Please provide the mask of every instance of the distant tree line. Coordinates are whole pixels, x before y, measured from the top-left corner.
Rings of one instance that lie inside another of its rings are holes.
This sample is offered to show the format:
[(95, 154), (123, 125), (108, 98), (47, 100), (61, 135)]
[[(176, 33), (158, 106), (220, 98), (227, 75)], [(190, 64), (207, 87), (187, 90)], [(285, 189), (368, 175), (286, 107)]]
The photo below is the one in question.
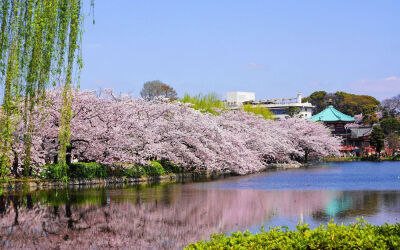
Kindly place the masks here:
[(357, 115), (362, 118), (357, 122), (366, 125), (370, 125), (374, 124), (370, 144), (376, 148), (377, 153), (380, 153), (383, 148), (386, 147), (393, 149), (400, 147), (400, 94), (382, 101), (382, 103), (372, 96), (366, 95), (359, 95), (343, 92), (328, 93), (325, 91), (315, 91), (310, 96), (303, 98), (302, 102), (311, 102), (315, 107), (312, 113), (316, 114), (325, 109), (328, 105), (332, 105), (341, 112), (353, 116)]
[(302, 102), (311, 102), (315, 107), (312, 114), (317, 114), (326, 108), (330, 104), (334, 106), (338, 110), (346, 114), (353, 116), (359, 114), (363, 114), (363, 123), (373, 123), (379, 121), (376, 117), (376, 112), (381, 109), (381, 103), (375, 98), (371, 96), (367, 95), (358, 95), (344, 92), (340, 91), (333, 93), (328, 93), (325, 91), (314, 91), (310, 96), (303, 98)]

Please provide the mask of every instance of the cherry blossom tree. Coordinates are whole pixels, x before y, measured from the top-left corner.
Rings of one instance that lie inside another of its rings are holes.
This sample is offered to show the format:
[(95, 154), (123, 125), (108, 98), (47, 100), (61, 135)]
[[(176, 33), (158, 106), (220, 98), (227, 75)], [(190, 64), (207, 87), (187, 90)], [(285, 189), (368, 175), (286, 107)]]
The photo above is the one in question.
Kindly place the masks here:
[[(220, 110), (218, 115), (206, 113), (190, 108), (190, 104), (170, 101), (161, 97), (153, 100), (135, 99), (129, 96), (115, 96), (111, 90), (105, 89), (100, 95), (94, 91), (74, 91), (72, 100), (71, 137), (67, 151), (82, 161), (94, 161), (111, 166), (118, 162), (145, 164), (151, 160), (168, 160), (188, 171), (195, 170), (205, 170), (243, 174), (256, 172), (263, 169), (270, 163), (290, 162), (297, 160), (307, 160), (309, 156), (316, 158), (337, 154), (340, 143), (323, 124), (316, 123), (297, 118), (292, 118), (280, 121), (266, 120), (259, 116), (239, 110), (237, 111)], [(60, 112), (62, 105), (62, 92), (58, 89), (47, 91), (47, 100), (42, 109), (37, 111), (32, 139), (32, 174), (40, 172), (43, 165), (57, 160), (59, 150), (58, 133), (60, 129)], [(13, 147), (15, 172), (19, 172), (24, 158), (23, 143), (24, 127), (21, 121), (16, 133), (18, 138)]]
[(339, 155), (338, 147), (342, 140), (338, 137), (332, 136), (329, 129), (321, 123), (311, 121), (303, 119), (290, 118), (283, 120), (277, 122), (276, 125), (280, 127), (284, 130), (288, 131), (289, 139), (294, 144), (294, 148), (297, 150), (292, 155), (294, 159), (298, 159), (301, 161), (307, 162), (310, 156), (314, 158), (318, 158), (325, 157), (331, 155)]

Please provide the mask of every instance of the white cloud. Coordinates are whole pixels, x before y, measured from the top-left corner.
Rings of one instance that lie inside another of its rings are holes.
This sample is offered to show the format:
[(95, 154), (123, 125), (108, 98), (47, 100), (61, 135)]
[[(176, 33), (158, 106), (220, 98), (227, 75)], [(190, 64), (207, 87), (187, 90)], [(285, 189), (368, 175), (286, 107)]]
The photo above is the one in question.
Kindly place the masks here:
[(392, 76), (379, 79), (362, 79), (353, 83), (349, 84), (349, 89), (354, 93), (371, 95), (379, 99), (383, 99), (391, 97), (396, 95), (400, 93), (400, 78), (396, 76)]
[(250, 62), (246, 64), (245, 67), (246, 69), (259, 70), (266, 70), (267, 68), (267, 66), (266, 65), (253, 62)]
[(395, 76), (390, 76), (392, 77), (388, 77), (383, 80), (390, 81), (395, 81), (398, 80), (396, 81), (400, 80), (399, 78)]

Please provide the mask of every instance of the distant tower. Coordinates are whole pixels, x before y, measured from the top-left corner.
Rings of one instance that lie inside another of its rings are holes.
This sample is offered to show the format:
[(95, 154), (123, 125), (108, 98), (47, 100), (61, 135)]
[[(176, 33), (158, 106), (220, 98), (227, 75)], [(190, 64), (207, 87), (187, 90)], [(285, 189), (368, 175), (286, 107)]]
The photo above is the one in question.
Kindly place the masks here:
[(302, 103), (302, 93), (298, 93), (297, 96), (297, 103)]

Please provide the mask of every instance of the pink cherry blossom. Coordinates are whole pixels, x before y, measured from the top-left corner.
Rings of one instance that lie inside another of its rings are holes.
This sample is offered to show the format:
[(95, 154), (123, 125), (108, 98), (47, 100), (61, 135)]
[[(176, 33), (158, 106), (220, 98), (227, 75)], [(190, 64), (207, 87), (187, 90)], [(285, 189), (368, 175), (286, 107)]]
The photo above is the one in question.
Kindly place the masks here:
[[(105, 89), (101, 94), (91, 91), (75, 91), (72, 105), (73, 115), (71, 126), (71, 142), (72, 154), (80, 160), (94, 161), (112, 166), (115, 162), (121, 162), (145, 164), (150, 160), (167, 159), (188, 171), (195, 170), (204, 170), (244, 174), (256, 172), (265, 168), (269, 163), (299, 161), (310, 157), (317, 158), (338, 154), (340, 140), (330, 134), (329, 130), (322, 124), (297, 118), (275, 121), (267, 120), (242, 111), (220, 111), (218, 116), (193, 110), (190, 105), (159, 98), (149, 101), (128, 96), (115, 96), (111, 89)], [(35, 130), (33, 136), (32, 158), (34, 174), (40, 172), (43, 165), (53, 160), (59, 151), (58, 137), (61, 102), (61, 90), (56, 89), (47, 91), (47, 99), (43, 106), (37, 110), (35, 118)], [(22, 120), (17, 131), (13, 150), (19, 158), (18, 162), (21, 166), (24, 157), (23, 142), (24, 129)]]

